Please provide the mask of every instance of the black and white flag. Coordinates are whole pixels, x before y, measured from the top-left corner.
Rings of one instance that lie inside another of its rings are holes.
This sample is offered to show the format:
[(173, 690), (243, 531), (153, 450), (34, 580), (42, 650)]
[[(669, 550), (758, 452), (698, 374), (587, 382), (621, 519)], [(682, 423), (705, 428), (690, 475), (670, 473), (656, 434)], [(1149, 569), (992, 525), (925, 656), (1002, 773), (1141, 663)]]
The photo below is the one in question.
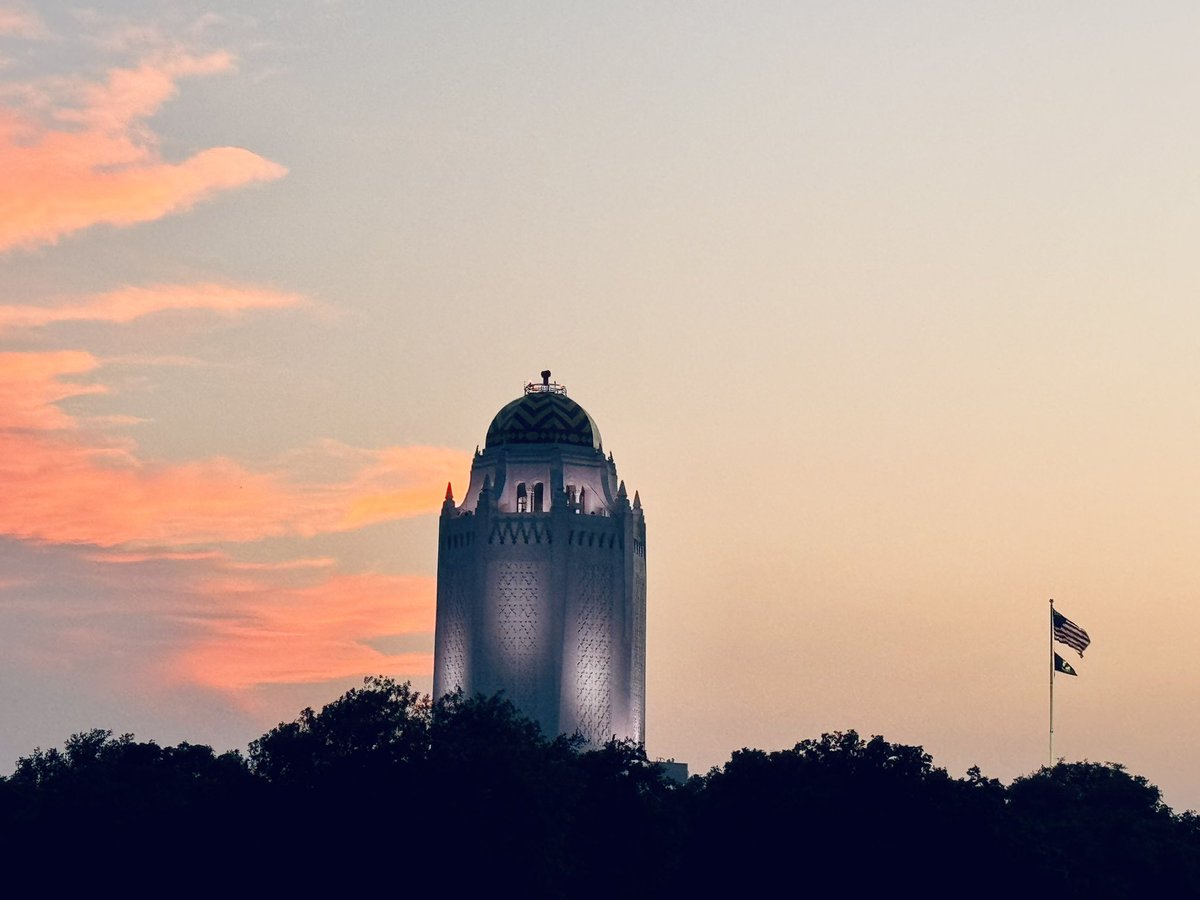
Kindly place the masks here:
[(1076, 670), (1058, 654), (1054, 652), (1054, 665), (1055, 671), (1066, 675), (1077, 676)]

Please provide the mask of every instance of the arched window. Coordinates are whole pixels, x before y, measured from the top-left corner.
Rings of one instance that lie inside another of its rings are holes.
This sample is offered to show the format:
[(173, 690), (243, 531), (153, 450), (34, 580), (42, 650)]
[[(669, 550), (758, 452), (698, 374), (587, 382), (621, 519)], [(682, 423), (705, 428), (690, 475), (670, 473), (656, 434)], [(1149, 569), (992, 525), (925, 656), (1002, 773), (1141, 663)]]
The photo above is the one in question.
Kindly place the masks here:
[(516, 504), (518, 513), (523, 513), (528, 512), (528, 496), (525, 483), (522, 482), (517, 485), (517, 495)]
[(539, 482), (534, 484), (533, 489), (533, 512), (539, 513), (544, 511), (543, 504), (544, 491), (543, 488), (543, 483)]

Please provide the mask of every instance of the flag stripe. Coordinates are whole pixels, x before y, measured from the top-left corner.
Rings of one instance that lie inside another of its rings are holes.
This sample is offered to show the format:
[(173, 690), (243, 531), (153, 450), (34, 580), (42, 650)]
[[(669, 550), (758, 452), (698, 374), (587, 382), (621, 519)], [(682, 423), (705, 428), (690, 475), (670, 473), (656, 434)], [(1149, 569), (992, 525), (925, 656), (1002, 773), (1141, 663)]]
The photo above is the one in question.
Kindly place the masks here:
[(1052, 633), (1054, 639), (1069, 646), (1077, 651), (1082, 658), (1084, 649), (1091, 643), (1087, 632), (1061, 614), (1052, 610)]

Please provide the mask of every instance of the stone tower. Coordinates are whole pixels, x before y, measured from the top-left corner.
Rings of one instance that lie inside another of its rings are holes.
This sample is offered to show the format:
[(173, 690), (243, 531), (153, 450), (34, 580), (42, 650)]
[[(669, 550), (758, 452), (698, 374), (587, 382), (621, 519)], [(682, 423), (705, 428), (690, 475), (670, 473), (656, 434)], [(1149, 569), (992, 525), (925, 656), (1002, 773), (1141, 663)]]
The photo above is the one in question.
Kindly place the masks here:
[(500, 691), (549, 735), (578, 732), (594, 745), (615, 737), (645, 742), (646, 527), (639, 496), (630, 501), (610, 453), (606, 458), (597, 424), (545, 371), (541, 383), (526, 384), (523, 396), (503, 406), (489, 425), (484, 449), (475, 453), (468, 490), (457, 506), (449, 485), (440, 518), (435, 649), (434, 691), (437, 698), (459, 687), (468, 695)]

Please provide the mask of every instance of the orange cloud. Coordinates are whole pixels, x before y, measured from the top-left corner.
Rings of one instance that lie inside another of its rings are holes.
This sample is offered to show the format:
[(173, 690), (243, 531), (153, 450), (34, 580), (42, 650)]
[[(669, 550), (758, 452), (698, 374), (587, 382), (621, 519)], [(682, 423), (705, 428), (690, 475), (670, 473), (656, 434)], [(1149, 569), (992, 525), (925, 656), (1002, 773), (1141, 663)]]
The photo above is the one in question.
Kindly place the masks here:
[(255, 470), (223, 457), (171, 465), (141, 458), (133, 441), (112, 439), (87, 429), (56, 405), (62, 399), (107, 390), (100, 384), (67, 380), (94, 372), (99, 362), (88, 353), (65, 352), (0, 354), (0, 513), (0, 535), (20, 539), (111, 546), (125, 544), (180, 546), (199, 543), (255, 541), (266, 537), (350, 530), (374, 522), (434, 512), (441, 502), (439, 486), (466, 468), (468, 456), (460, 451), (422, 446), (366, 450), (328, 442), (304, 451), (304, 466), (295, 466), (296, 454), (271, 468)]
[(200, 310), (228, 316), (250, 309), (277, 309), (298, 306), (305, 301), (300, 295), (259, 288), (208, 283), (191, 284), (163, 284), (127, 287), (94, 296), (72, 303), (49, 307), (26, 305), (0, 305), (0, 330), (46, 326), (55, 323), (75, 321), (126, 323), (160, 312)]
[(203, 594), (213, 598), (214, 609), (190, 623), (198, 629), (197, 637), (169, 662), (169, 674), (175, 678), (224, 691), (237, 692), (265, 684), (308, 683), (382, 671), (400, 674), (427, 674), (433, 669), (430, 651), (387, 653), (368, 645), (367, 641), (397, 634), (432, 635), (434, 623), (434, 581), (428, 577), (369, 574), (335, 574), (313, 585), (292, 587), (245, 577), (217, 576), (200, 585)]
[(153, 220), (187, 209), (218, 192), (284, 176), (286, 168), (242, 148), (211, 147), (175, 164), (162, 159), (157, 138), (144, 121), (176, 93), (178, 78), (229, 71), (233, 59), (225, 52), (198, 56), (176, 51), (134, 68), (112, 69), (101, 83), (62, 79), (7, 87), (0, 95), (0, 208), (0, 250), (54, 243), (64, 235), (101, 223), (122, 226)]
[[(323, 682), (381, 671), (424, 676), (430, 673), (435, 590), (431, 578), (342, 572), (334, 558), (313, 555), (278, 559), (283, 542), (274, 542), (267, 561), (236, 561), (217, 545), (279, 537), (305, 537), (438, 510), (444, 483), (467, 468), (468, 454), (439, 447), (356, 448), (328, 440), (259, 465), (218, 457), (181, 463), (150, 459), (129, 436), (138, 420), (115, 412), (93, 417), (81, 411), (89, 395), (109, 393), (104, 367), (113, 363), (193, 365), (198, 361), (182, 356), (103, 358), (76, 349), (42, 352), (0, 352), (0, 557), (4, 564), (5, 625), (0, 636), (0, 656), (79, 683), (103, 685), (105, 694), (157, 692), (159, 701), (215, 690), (247, 702), (264, 686)], [(94, 79), (52, 78), (0, 87), (0, 251), (46, 245), (94, 225), (126, 226), (179, 212), (224, 190), (280, 178), (286, 169), (243, 148), (203, 147), (181, 159), (164, 159), (150, 118), (177, 93), (181, 79), (230, 71), (229, 54), (190, 55), (151, 32), (124, 35), (142, 51), (142, 63)], [(42, 306), (0, 303), (0, 334), (70, 322), (128, 323), (169, 310), (232, 317), (244, 311), (290, 308), (306, 303), (300, 295), (247, 286), (201, 283), (131, 286)], [(45, 31), (37, 17), (5, 6), (0, 9), (0, 33), (29, 37)]]
[(107, 388), (96, 384), (82, 384), (65, 379), (89, 373), (98, 367), (98, 359), (83, 351), (59, 351), (54, 352), (18, 352), (0, 353), (0, 431), (43, 431), (75, 428), (75, 420), (55, 405), (61, 400), (86, 394), (103, 393)]
[[(268, 563), (237, 562), (221, 551), (77, 551), (64, 547), (32, 549), (0, 542), (0, 550), (14, 577), (0, 583), (0, 590), (8, 589), (4, 607), (7, 623), (20, 626), (0, 634), (0, 654), (46, 673), (83, 673), (104, 683), (107, 690), (169, 695), (195, 687), (227, 693), (248, 707), (257, 704), (260, 686), (325, 682), (381, 672), (410, 676), (430, 675), (435, 588), (432, 577), (340, 572), (333, 560), (301, 558)], [(35, 583), (49, 561), (61, 590), (52, 595), (38, 595)]]
[(82, 558), (90, 562), (96, 562), (106, 564), (132, 564), (148, 562), (168, 561), (224, 560), (227, 556), (219, 551), (209, 550), (205, 551), (155, 551), (98, 553), (84, 555)]

